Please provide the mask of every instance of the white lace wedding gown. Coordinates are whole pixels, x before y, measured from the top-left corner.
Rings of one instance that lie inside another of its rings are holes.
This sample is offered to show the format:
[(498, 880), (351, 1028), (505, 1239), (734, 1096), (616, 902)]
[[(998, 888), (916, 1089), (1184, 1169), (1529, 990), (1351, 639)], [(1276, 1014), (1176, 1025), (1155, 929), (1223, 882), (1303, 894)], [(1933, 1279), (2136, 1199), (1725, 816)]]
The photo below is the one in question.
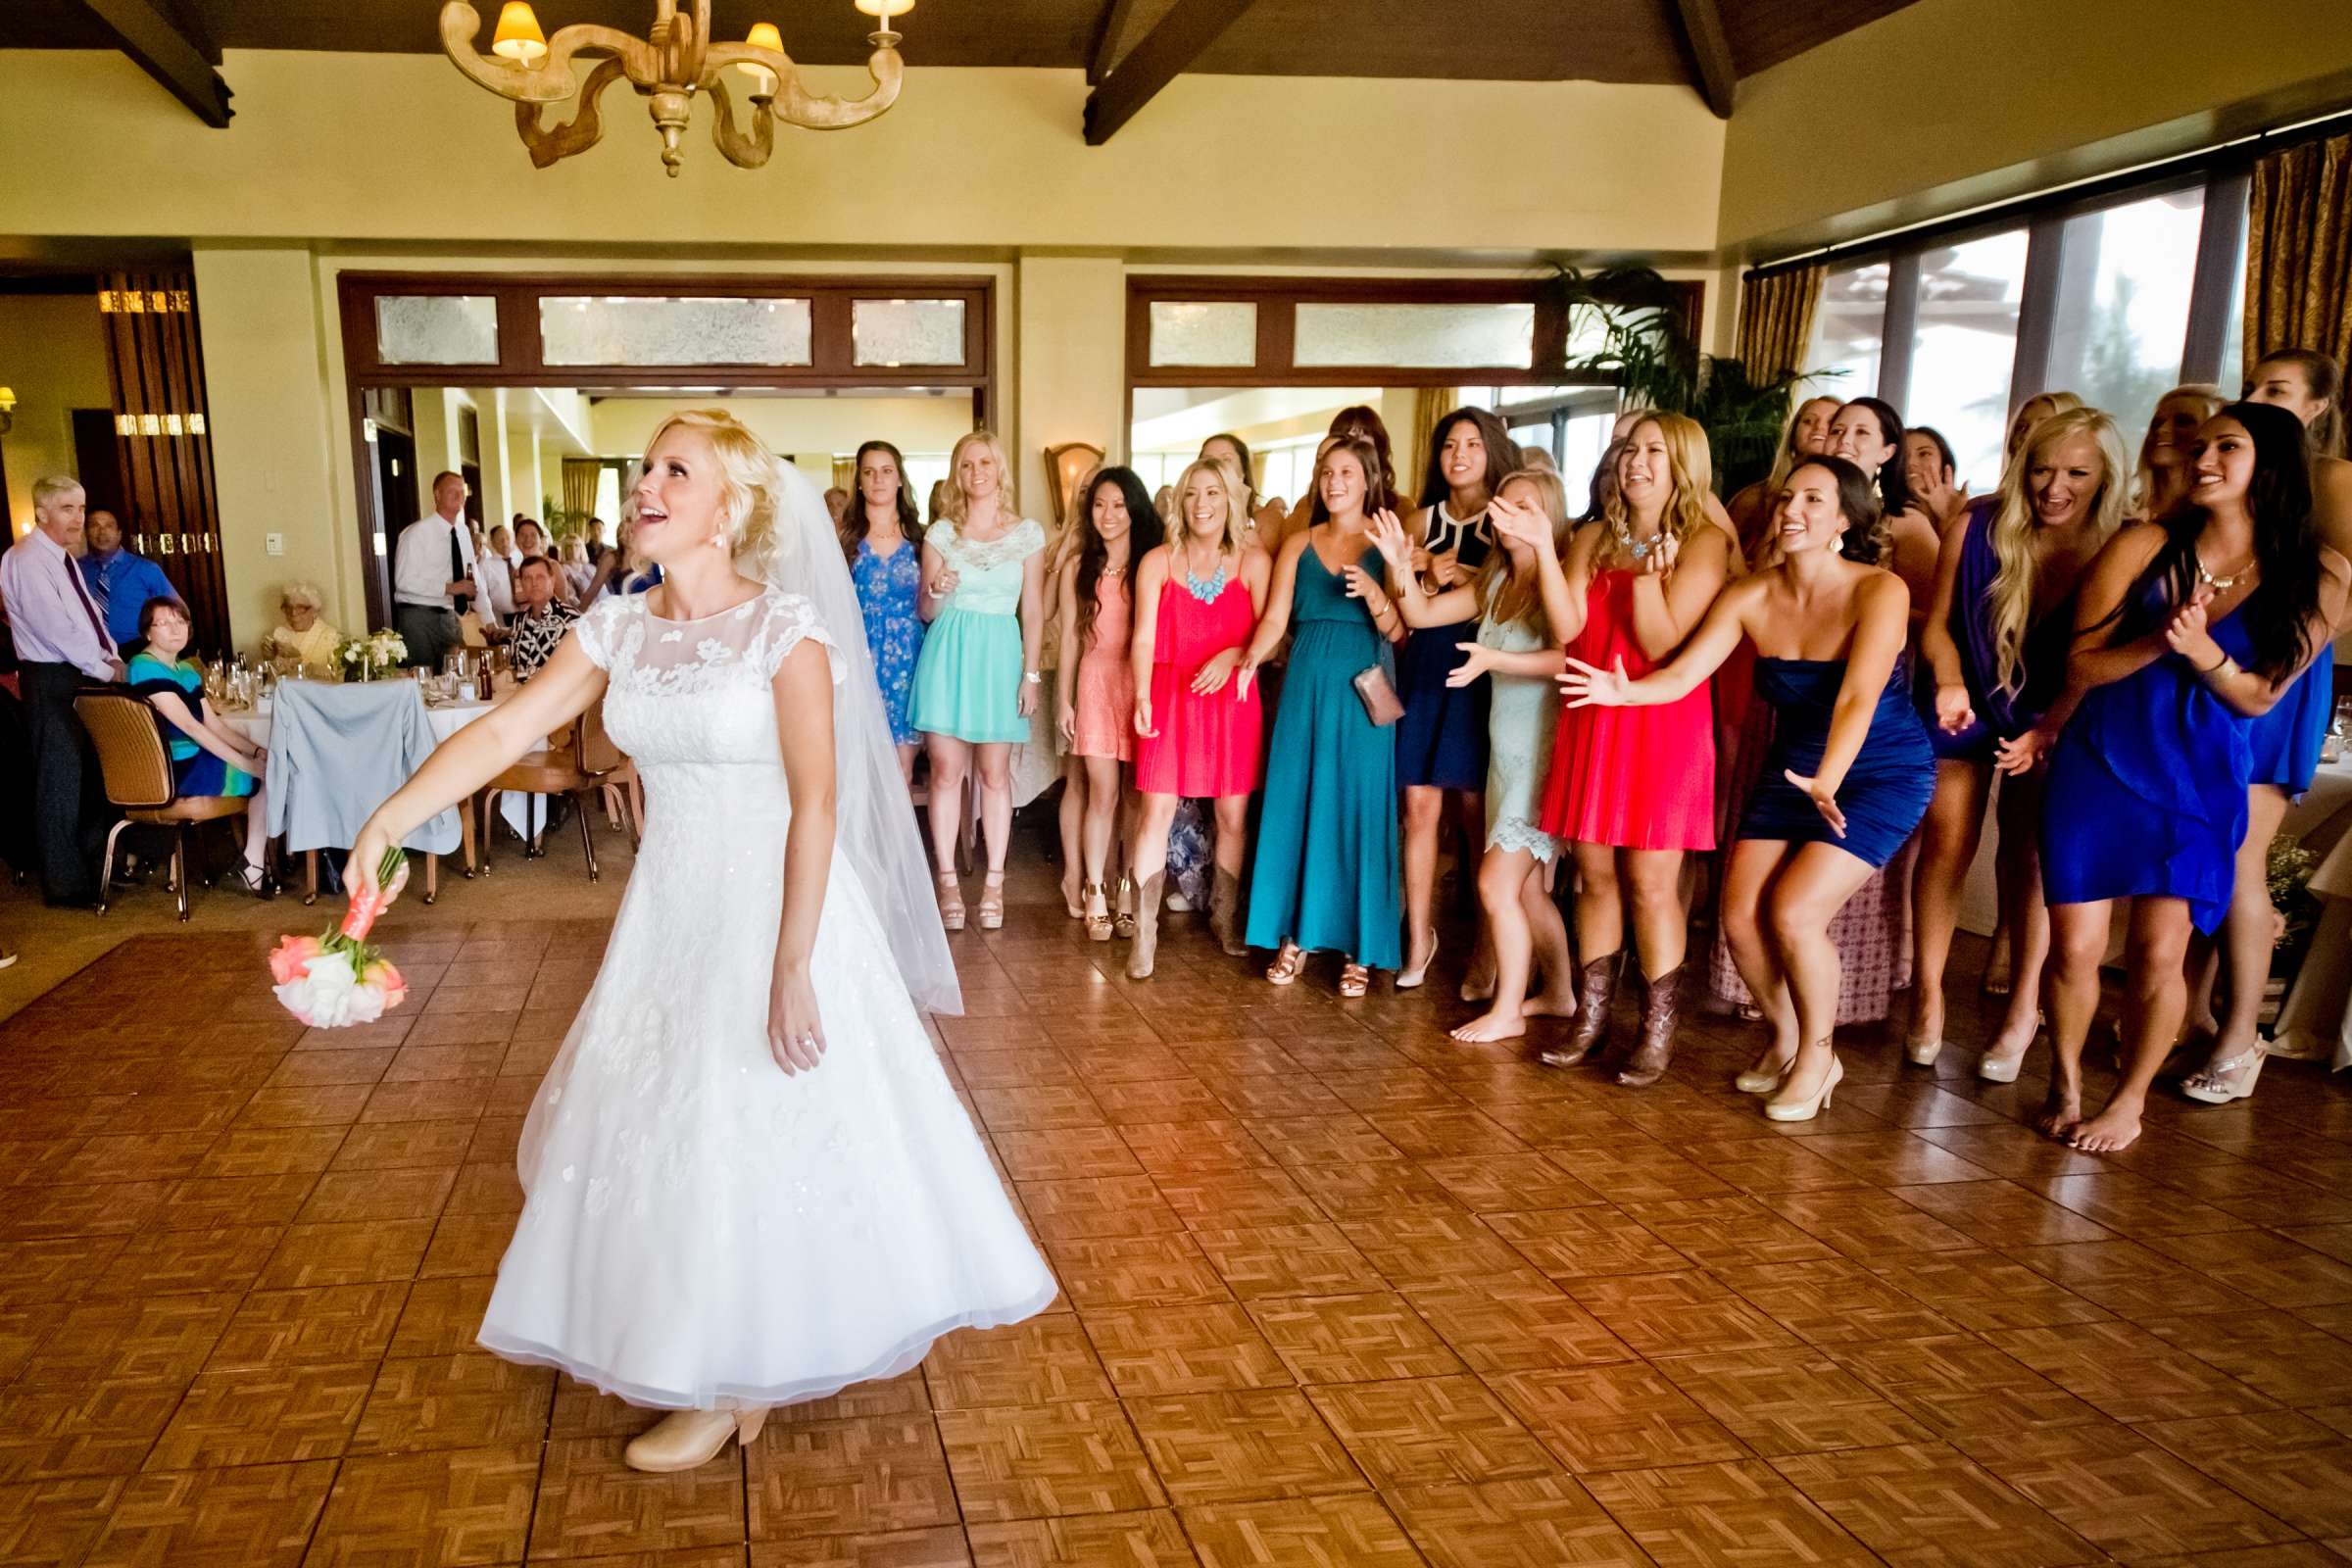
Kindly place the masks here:
[(947, 1331), (1018, 1321), (1049, 1305), (1056, 1291), (935, 1057), (863, 887), (837, 853), (810, 962), (828, 1049), (818, 1069), (788, 1077), (773, 1060), (765, 1032), (790, 810), (769, 681), (785, 655), (804, 638), (829, 643), (806, 600), (773, 590), (740, 608), (693, 622), (667, 622), (649, 613), (645, 596), (605, 597), (574, 631), (591, 660), (609, 672), (607, 728), (644, 775), (646, 835), (597, 980), (538, 1094), (521, 1138), (518, 1167), (526, 1198), (478, 1339), (508, 1359), (553, 1366), (638, 1404), (674, 1408), (789, 1404), (911, 1368)]

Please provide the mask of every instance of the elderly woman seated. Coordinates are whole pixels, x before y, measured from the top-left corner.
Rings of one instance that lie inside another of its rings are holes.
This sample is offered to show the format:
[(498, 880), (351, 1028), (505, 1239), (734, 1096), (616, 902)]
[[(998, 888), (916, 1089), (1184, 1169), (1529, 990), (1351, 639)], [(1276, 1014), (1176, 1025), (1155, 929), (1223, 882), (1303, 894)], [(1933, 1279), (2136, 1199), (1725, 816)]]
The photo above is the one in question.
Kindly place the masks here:
[(307, 581), (289, 581), (282, 590), (280, 608), (281, 623), (270, 630), (265, 639), (261, 657), (270, 660), (290, 659), (302, 664), (332, 667), (342, 638), (338, 631), (321, 617), (323, 598), (319, 589)]
[(187, 608), (176, 600), (159, 597), (147, 600), (137, 622), (144, 647), (127, 664), (125, 679), (131, 692), (146, 698), (166, 721), (168, 747), (177, 792), (181, 797), (250, 797), (243, 865), (233, 879), (248, 891), (267, 898), (271, 890), (266, 870), (267, 811), (262, 782), (268, 760), (218, 718), (205, 696), (202, 666), (185, 655), (192, 629)]

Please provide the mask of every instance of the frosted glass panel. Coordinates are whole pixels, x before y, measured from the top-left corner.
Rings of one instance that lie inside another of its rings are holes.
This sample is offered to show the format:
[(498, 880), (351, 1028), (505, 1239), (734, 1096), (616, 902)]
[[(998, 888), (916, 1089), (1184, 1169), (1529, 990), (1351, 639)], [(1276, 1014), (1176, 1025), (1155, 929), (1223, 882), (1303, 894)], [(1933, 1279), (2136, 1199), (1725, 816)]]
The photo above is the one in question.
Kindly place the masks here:
[(493, 365), (500, 362), (496, 300), (486, 296), (437, 295), (386, 295), (375, 298), (378, 362), (389, 365)]
[(1302, 368), (1380, 366), (1438, 368), (1482, 367), (1530, 368), (1535, 308), (1532, 303), (1459, 304), (1301, 304), (1297, 307), (1294, 363)]
[(803, 298), (544, 297), (539, 304), (544, 363), (550, 366), (806, 366), (811, 364), (811, 302)]
[(1150, 306), (1150, 363), (1154, 367), (1252, 367), (1255, 362), (1257, 306), (1250, 302), (1153, 301)]
[(853, 306), (854, 364), (861, 367), (962, 366), (965, 362), (965, 302), (958, 300), (895, 299), (891, 300), (855, 300)]

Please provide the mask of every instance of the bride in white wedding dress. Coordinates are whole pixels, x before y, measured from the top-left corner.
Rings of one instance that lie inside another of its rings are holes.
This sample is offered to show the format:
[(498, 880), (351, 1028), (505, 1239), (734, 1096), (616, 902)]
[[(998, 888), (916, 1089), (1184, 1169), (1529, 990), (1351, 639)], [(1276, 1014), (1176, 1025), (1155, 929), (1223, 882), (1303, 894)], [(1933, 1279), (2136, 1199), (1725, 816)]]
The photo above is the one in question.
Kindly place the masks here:
[(633, 498), (636, 543), (665, 573), (650, 594), (602, 597), (533, 680), (448, 742), (372, 817), (350, 854), (356, 882), (417, 824), (464, 798), (601, 698), (610, 735), (637, 763), (647, 791), (647, 830), (600, 972), (531, 1107), (517, 1160), (526, 1198), (478, 1339), (503, 1358), (556, 1367), (626, 1400), (675, 1412), (628, 1446), (627, 1462), (647, 1471), (687, 1469), (759, 1433), (766, 1410), (911, 1368), (947, 1331), (1015, 1322), (1048, 1306), (1056, 1291), (937, 1061), (908, 990), (943, 1011), (957, 1006), (953, 973), (839, 546), (815, 489), (725, 413), (675, 416), (655, 431)]

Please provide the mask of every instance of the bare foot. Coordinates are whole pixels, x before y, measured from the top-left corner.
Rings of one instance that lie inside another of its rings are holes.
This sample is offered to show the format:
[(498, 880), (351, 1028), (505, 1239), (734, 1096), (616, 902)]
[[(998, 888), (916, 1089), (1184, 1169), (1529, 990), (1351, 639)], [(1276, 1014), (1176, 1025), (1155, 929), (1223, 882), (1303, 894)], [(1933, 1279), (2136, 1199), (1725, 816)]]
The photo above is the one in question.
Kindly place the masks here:
[(1569, 1018), (1577, 1015), (1579, 1004), (1572, 984), (1564, 984), (1557, 988), (1549, 987), (1527, 1000), (1520, 1008), (1523, 1014), (1530, 1017), (1550, 1017)]
[(2048, 1137), (2063, 1140), (2082, 1122), (2080, 1088), (2065, 1086), (2054, 1076), (2041, 1113), (2034, 1121), (2034, 1127)]
[(1461, 1043), (1489, 1043), (1521, 1038), (1527, 1033), (1524, 1012), (1509, 1012), (1497, 1007), (1450, 1031), (1450, 1038)]
[(2130, 1148), (2140, 1135), (2141, 1127), (2137, 1106), (2120, 1107), (2111, 1102), (2096, 1118), (2074, 1126), (2067, 1141), (2072, 1148), (2084, 1152), (2099, 1153), (2118, 1152)]

